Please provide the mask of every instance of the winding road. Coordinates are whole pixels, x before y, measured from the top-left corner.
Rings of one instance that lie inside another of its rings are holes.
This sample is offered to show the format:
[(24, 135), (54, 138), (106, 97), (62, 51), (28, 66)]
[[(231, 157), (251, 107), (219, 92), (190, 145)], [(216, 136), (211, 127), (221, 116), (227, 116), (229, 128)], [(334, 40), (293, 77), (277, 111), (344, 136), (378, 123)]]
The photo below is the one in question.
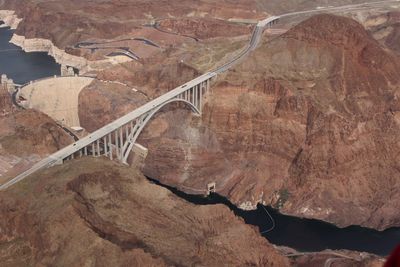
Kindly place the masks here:
[(113, 46), (98, 46), (101, 45), (108, 44), (127, 41), (137, 41), (145, 43), (147, 45), (153, 46), (157, 48), (160, 48), (160, 46), (154, 42), (150, 40), (143, 37), (133, 37), (131, 38), (126, 38), (118, 40), (109, 41), (101, 42), (81, 42), (75, 45), (74, 48), (78, 48), (94, 50), (114, 49), (123, 50), (120, 52), (113, 52), (109, 55), (124, 55), (130, 58), (135, 60), (139, 60), (140, 58), (137, 54), (132, 51), (131, 51), (129, 47)]

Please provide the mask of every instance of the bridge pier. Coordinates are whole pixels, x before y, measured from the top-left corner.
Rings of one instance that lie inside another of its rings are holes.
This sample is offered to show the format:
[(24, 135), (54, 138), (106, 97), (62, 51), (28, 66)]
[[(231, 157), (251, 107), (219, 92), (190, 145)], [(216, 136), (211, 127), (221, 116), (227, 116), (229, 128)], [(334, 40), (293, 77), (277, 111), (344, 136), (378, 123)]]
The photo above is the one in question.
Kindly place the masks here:
[(145, 160), (148, 154), (148, 149), (145, 147), (137, 143), (136, 142), (133, 148), (133, 156), (132, 165), (140, 169), (142, 168), (145, 162)]
[(211, 182), (213, 183), (208, 183), (207, 186), (207, 196), (208, 196), (212, 193), (216, 193), (216, 182)]

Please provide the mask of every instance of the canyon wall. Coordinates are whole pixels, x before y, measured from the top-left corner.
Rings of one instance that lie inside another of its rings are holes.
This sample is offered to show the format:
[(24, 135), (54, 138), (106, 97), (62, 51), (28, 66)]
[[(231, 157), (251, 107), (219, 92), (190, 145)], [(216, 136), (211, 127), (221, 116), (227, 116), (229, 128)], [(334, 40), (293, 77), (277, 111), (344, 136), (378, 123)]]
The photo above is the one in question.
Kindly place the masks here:
[(394, 53), (380, 46), (361, 25), (350, 19), (329, 15), (318, 15), (300, 24), (282, 36), (264, 44), (213, 86), (213, 93), (207, 97), (201, 118), (192, 117), (188, 111), (176, 109), (167, 110), (150, 123), (139, 142), (149, 148), (149, 154), (146, 160), (145, 174), (189, 191), (204, 190), (207, 183), (216, 181), (218, 191), (243, 208), (254, 208), (257, 202), (273, 205), (283, 212), (302, 217), (315, 218), (346, 226), (354, 224), (381, 229), (400, 226), (400, 217), (397, 207), (400, 199), (398, 150), (400, 150), (399, 95), (400, 60)]
[[(212, 84), (212, 93), (205, 96), (203, 114), (200, 118), (191, 115), (190, 111), (184, 107), (172, 104), (164, 108), (147, 126), (137, 142), (150, 149), (144, 169), (146, 175), (191, 193), (205, 192), (207, 183), (216, 182), (217, 192), (225, 196), (242, 208), (251, 210), (259, 202), (273, 206), (288, 214), (328, 221), (340, 226), (355, 224), (381, 229), (399, 225), (399, 215), (397, 211), (399, 177), (398, 173), (399, 127), (398, 123), (400, 62), (397, 56), (383, 47), (358, 23), (350, 19), (329, 15), (319, 15), (300, 24), (285, 34), (263, 44), (240, 64)], [(123, 77), (131, 84), (146, 88), (149, 96), (156, 96), (177, 83), (164, 75), (175, 69), (173, 64), (165, 71), (158, 70), (168, 65), (162, 63), (148, 69), (151, 75), (143, 76), (137, 71), (138, 79), (124, 66), (104, 71), (101, 75), (108, 78)], [(107, 120), (96, 121), (94, 112), (90, 111), (90, 100), (103, 102), (101, 95), (80, 102), (92, 130), (123, 114), (111, 113)], [(185, 68), (178, 68), (188, 75), (196, 75)], [(158, 88), (156, 95), (150, 86)], [(178, 72), (170, 75), (176, 78)]]

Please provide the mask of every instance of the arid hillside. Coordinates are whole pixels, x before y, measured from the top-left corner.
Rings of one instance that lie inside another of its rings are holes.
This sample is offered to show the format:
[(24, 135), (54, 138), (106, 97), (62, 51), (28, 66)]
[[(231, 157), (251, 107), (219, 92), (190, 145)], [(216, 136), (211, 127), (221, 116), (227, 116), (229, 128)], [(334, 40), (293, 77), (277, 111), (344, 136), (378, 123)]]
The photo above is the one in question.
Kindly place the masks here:
[[(253, 20), (268, 16), (266, 12), (257, 9), (255, 1), (241, 1), (237, 2), (225, 1), (211, 2), (206, 0), (198, 1), (191, 0), (187, 1), (124, 1), (119, 0), (97, 1), (55, 1), (25, 0), (5, 0), (0, 2), (0, 9), (6, 9), (15, 10), (18, 16), (23, 19), (18, 28), (16, 33), (27, 38), (42, 38), (51, 40), (56, 46), (63, 49), (67, 47), (68, 53), (79, 54), (92, 59), (99, 50), (112, 51), (111, 47), (129, 47), (142, 57), (157, 52), (154, 46), (143, 44), (142, 40), (133, 40), (128, 38), (147, 38), (162, 48), (175, 45), (179, 45), (184, 42), (193, 42), (195, 38), (204, 39), (219, 37), (231, 37), (250, 34), (250, 26), (238, 22), (251, 19)], [(91, 52), (84, 49), (78, 49), (75, 45), (81, 42), (103, 41), (108, 42), (114, 40), (95, 52)], [(128, 41), (120, 42), (127, 39)]]
[(196, 206), (181, 200), (165, 189), (149, 183), (137, 170), (103, 159), (85, 159), (71, 162), (62, 166), (38, 173), (0, 195), (1, 230), (0, 239), (2, 246), (0, 257), (3, 266), (53, 265), (63, 266), (190, 266), (194, 264), (204, 266), (289, 266), (289, 261), (281, 255), (253, 228), (234, 216), (228, 208), (221, 205)]
[[(248, 35), (256, 21), (274, 14), (280, 14), (302, 10), (317, 10), (322, 7), (329, 7), (369, 2), (375, 1), (348, 0), (322, 1), (280, 1), (276, 0), (270, 1), (253, 0), (231, 1), (225, 0), (216, 2), (207, 0), (196, 1), (192, 0), (181, 1), (177, 0), (169, 1), (165, 0), (156, 2), (145, 0), (136, 1), (132, 0), (125, 1), (117, 0), (73, 1), (13, 0), (0, 0), (0, 9), (15, 10), (17, 16), (23, 19), (17, 29), (16, 34), (29, 38), (42, 38), (50, 40), (59, 48), (64, 49), (70, 54), (82, 56), (90, 60), (97, 60), (112, 57), (128, 49), (141, 59), (146, 58), (172, 47), (179, 47), (185, 44), (190, 47), (205, 43), (209, 48), (211, 44), (217, 45), (227, 38), (231, 38), (230, 43), (235, 42), (238, 37)], [(143, 40), (151, 40), (150, 44)]]
[(32, 110), (20, 110), (12, 106), (11, 99), (8, 93), (3, 92), (0, 96), (0, 183), (4, 182), (28, 168), (43, 157), (55, 152), (67, 145), (73, 142), (73, 138), (69, 135), (48, 116), (40, 112)]
[[(293, 21), (266, 32), (259, 47), (232, 69), (217, 76), (205, 98), (202, 116), (195, 116), (182, 104), (172, 104), (162, 109), (146, 127), (137, 142), (150, 149), (142, 170), (102, 158), (83, 158), (37, 172), (23, 181), (0, 193), (0, 262), (5, 266), (333, 266), (381, 266), (383, 260), (374, 255), (347, 251), (298, 254), (290, 248), (272, 246), (252, 225), (247, 225), (224, 205), (194, 205), (179, 198), (167, 190), (148, 181), (145, 175), (189, 193), (204, 194), (208, 183), (215, 182), (217, 191), (242, 209), (254, 209), (258, 203), (275, 207), (283, 213), (328, 221), (339, 226), (360, 225), (381, 230), (400, 226), (400, 102), (399, 13), (393, 12), (378, 16), (355, 17), (361, 24), (349, 18), (325, 14), (309, 18), (287, 31)], [(227, 61), (247, 44), (255, 21), (270, 15), (325, 6), (365, 2), (346, 0), (324, 1), (204, 0), (197, 1), (99, 0), (88, 1), (0, 0), (0, 9), (12, 9), (23, 19), (15, 33), (30, 38), (44, 38), (71, 54), (84, 57), (90, 61), (115, 57), (115, 52), (130, 51), (138, 58), (91, 71), (99, 78), (79, 94), (79, 117), (82, 125), (89, 133), (172, 89)], [(0, 183), (16, 175), (41, 158), (73, 142), (72, 138), (48, 116), (33, 110), (16, 110), (7, 94), (0, 94)]]

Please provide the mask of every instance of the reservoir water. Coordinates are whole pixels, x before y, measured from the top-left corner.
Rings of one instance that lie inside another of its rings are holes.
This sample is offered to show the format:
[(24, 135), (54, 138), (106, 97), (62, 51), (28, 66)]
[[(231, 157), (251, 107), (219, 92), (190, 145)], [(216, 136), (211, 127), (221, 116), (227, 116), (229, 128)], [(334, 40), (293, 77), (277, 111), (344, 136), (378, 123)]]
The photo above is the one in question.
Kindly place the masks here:
[[(356, 226), (341, 229), (327, 223), (315, 220), (305, 219), (282, 215), (277, 211), (273, 209), (259, 205), (257, 209), (252, 211), (248, 211), (240, 210), (226, 199), (218, 195), (214, 194), (208, 197), (189, 195), (167, 186), (160, 185), (167, 188), (178, 196), (192, 203), (199, 205), (207, 205), (219, 203), (226, 205), (238, 216), (242, 217), (247, 223), (258, 227), (261, 233), (273, 244), (291, 247), (301, 251), (320, 251), (326, 249), (345, 249), (370, 252), (380, 255), (387, 255), (396, 245), (400, 243), (400, 228), (394, 228), (381, 232)], [(0, 28), (0, 74), (5, 73), (17, 83), (22, 84), (37, 79), (60, 74), (60, 66), (49, 56), (45, 53), (26, 53), (18, 47), (9, 43), (13, 33), (9, 28)], [(266, 233), (263, 232), (273, 227), (272, 221), (266, 211), (267, 210), (274, 220), (274, 228)]]
[(16, 84), (23, 84), (32, 80), (55, 75), (60, 75), (60, 65), (56, 63), (54, 59), (45, 53), (40, 52), (26, 53), (19, 47), (9, 43), (14, 32), (8, 28), (0, 28), (0, 74), (7, 74), (8, 77), (13, 79)]

